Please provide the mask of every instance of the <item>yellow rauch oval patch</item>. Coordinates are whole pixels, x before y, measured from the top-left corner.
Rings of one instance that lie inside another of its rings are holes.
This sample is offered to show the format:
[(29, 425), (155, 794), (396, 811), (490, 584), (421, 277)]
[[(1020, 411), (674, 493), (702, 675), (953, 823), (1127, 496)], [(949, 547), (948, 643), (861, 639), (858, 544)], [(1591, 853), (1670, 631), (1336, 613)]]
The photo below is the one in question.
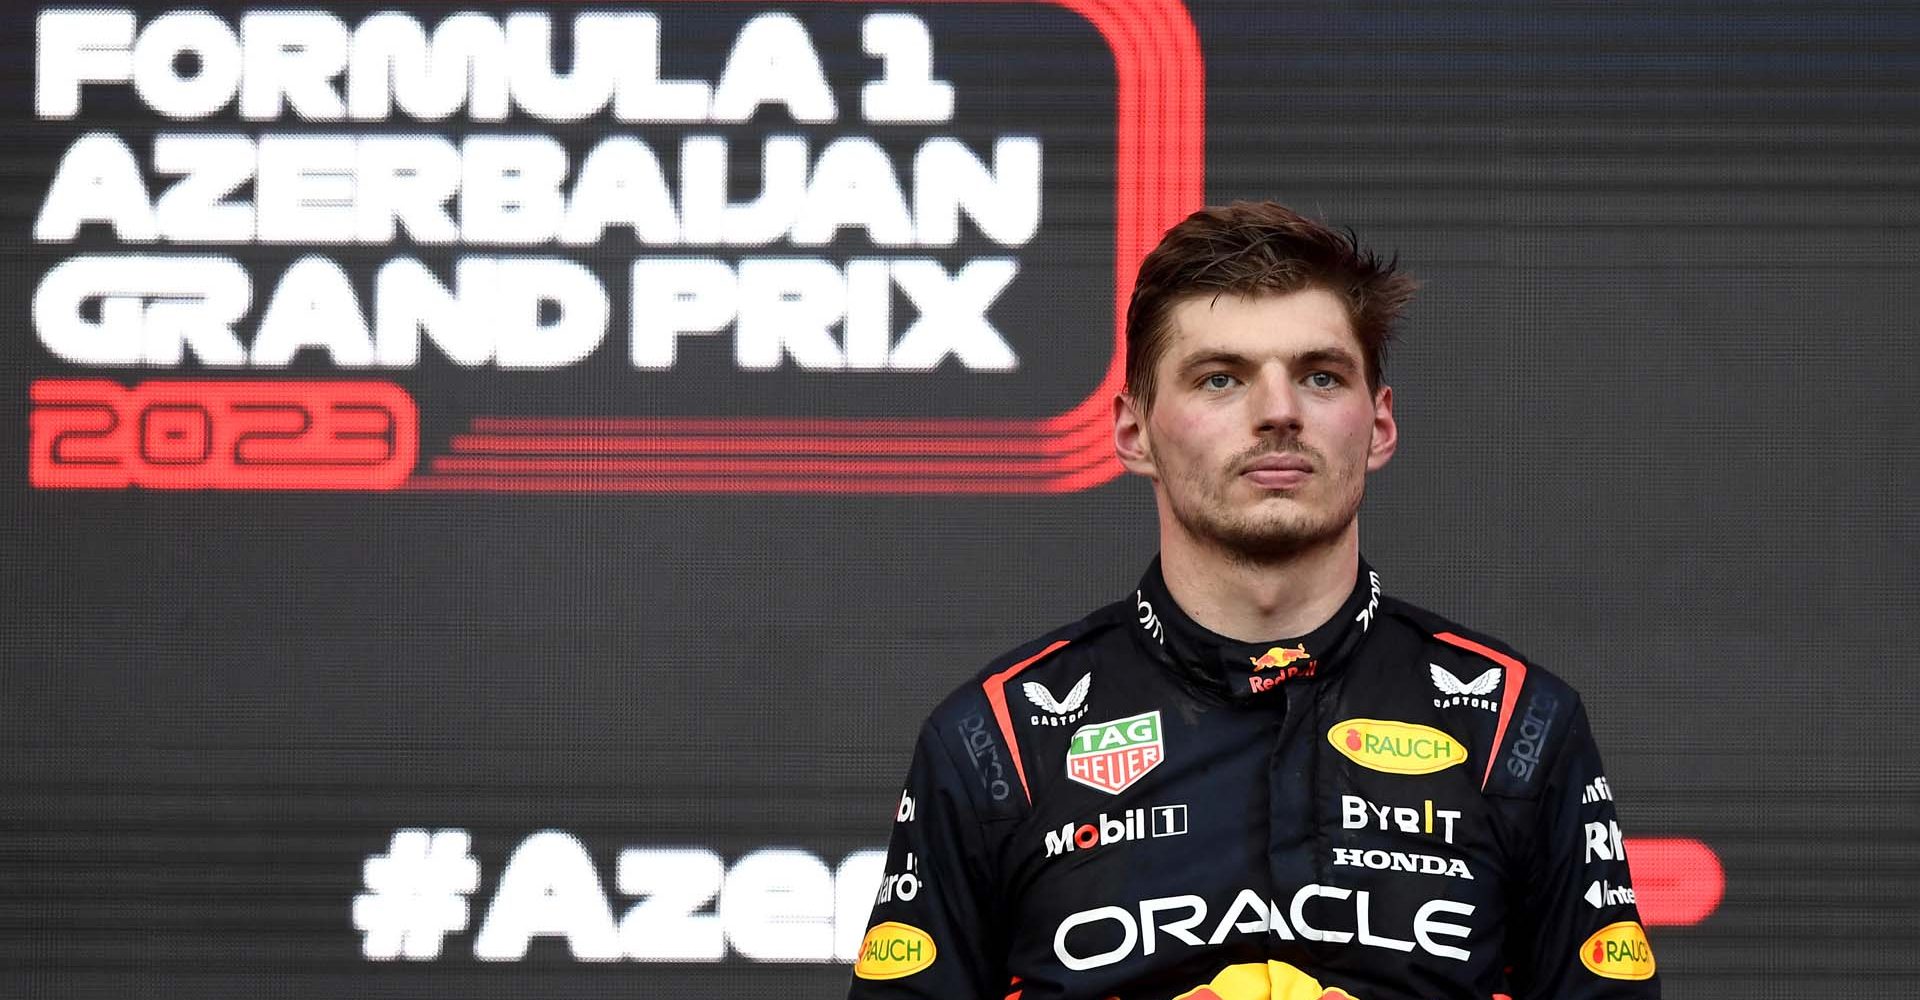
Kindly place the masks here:
[(1581, 947), (1580, 957), (1583, 964), (1596, 975), (1607, 978), (1625, 980), (1646, 980), (1655, 974), (1656, 964), (1650, 945), (1641, 926), (1635, 921), (1621, 921), (1604, 927), (1588, 938)]
[(890, 980), (912, 975), (930, 966), (935, 961), (935, 945), (928, 934), (912, 926), (890, 921), (875, 925), (865, 935), (854, 970), (856, 977), (872, 980)]
[(1329, 742), (1346, 757), (1363, 766), (1379, 771), (1403, 774), (1426, 774), (1465, 762), (1467, 758), (1466, 748), (1447, 733), (1427, 726), (1402, 722), (1367, 719), (1350, 719), (1336, 724), (1326, 732)]

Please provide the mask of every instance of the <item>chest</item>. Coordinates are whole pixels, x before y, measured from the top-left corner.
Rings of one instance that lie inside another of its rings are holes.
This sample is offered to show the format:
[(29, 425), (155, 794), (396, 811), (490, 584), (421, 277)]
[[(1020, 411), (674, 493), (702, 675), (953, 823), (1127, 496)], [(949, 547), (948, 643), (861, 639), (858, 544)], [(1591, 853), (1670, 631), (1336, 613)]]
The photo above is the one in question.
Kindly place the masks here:
[(1306, 968), (1348, 970), (1352, 982), (1383, 962), (1457, 966), (1499, 949), (1476, 946), (1498, 934), (1512, 865), (1496, 815), (1480, 791), (1471, 731), (1454, 732), (1418, 687), (1360, 683), (1356, 679), (1291, 688), (1270, 704), (1211, 704), (1163, 691), (1119, 709), (1117, 734), (1104, 731), (1104, 718), (1048, 747), (1037, 766), (1052, 769), (1037, 785), (1036, 808), (1004, 842), (1002, 901), (1012, 921), (1042, 933), (1022, 935), (1030, 962), (1131, 983), (1163, 973), (1170, 984), (1235, 962), (1281, 960)]

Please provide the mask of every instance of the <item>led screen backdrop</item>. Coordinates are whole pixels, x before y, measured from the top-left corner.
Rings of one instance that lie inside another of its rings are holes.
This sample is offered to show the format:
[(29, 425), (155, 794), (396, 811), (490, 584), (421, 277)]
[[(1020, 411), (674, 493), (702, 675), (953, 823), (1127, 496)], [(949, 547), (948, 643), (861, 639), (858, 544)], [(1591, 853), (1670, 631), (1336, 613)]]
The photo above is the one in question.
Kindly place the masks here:
[(25, 996), (835, 996), (876, 893), (911, 736), (927, 708), (994, 654), (1125, 593), (1154, 549), (1151, 495), (1112, 462), (1104, 423), (1132, 267), (1165, 227), (1202, 203), (1269, 196), (1357, 229), (1425, 282), (1390, 364), (1404, 444), (1369, 492), (1363, 544), (1389, 591), (1506, 638), (1581, 687), (1598, 731), (1663, 975), (1673, 997), (1909, 996), (1920, 982), (1910, 938), (1920, 914), (1920, 755), (1910, 745), (1920, 694), (1907, 672), (1920, 535), (1903, 501), (1916, 467), (1913, 262), (1920, 247), (1913, 12), (1860, 6), (1240, 4), (1113, 0), (1002, 3), (724, 2), (637, 5), (16, 6), (5, 12), (0, 267), (1, 608), (0, 993)]

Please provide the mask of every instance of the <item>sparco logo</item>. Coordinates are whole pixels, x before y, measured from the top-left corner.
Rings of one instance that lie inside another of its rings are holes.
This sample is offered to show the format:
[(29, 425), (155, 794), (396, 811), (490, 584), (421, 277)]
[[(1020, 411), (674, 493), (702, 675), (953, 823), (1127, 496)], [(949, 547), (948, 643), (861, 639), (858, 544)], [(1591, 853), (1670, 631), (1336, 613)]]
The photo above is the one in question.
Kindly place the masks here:
[(1403, 939), (1382, 931), (1386, 924), (1371, 914), (1371, 892), (1311, 883), (1297, 889), (1286, 907), (1267, 899), (1254, 889), (1243, 889), (1217, 920), (1208, 921), (1209, 905), (1205, 898), (1191, 894), (1141, 900), (1133, 909), (1111, 904), (1073, 913), (1058, 925), (1053, 941), (1056, 958), (1069, 970), (1082, 971), (1112, 965), (1136, 953), (1150, 955), (1168, 942), (1190, 946), (1219, 945), (1231, 935), (1270, 933), (1282, 939), (1359, 946), (1403, 953), (1419, 950), (1432, 956), (1465, 962), (1471, 958), (1468, 949), (1441, 942), (1443, 938), (1464, 941), (1472, 934), (1469, 926), (1441, 918), (1447, 916), (1470, 917), (1474, 905), (1440, 898), (1420, 904)]
[(970, 761), (983, 788), (994, 801), (1004, 801), (1009, 797), (1011, 789), (1007, 777), (1007, 769), (1003, 761), (1000, 744), (988, 726), (984, 715), (976, 713), (960, 721), (956, 726), (969, 753)]
[[(58, 152), (58, 164), (25, 185), (44, 192), (32, 221), (28, 470), (34, 488), (379, 489), (574, 492), (1058, 492), (1088, 488), (1116, 477), (1105, 403), (1123, 383), (1120, 337), (1131, 266), (1103, 275), (1061, 262), (1061, 251), (1097, 233), (1125, 266), (1202, 200), (1203, 73), (1196, 35), (1179, 0), (1052, 0), (1086, 17), (1104, 48), (1058, 50), (1065, 68), (1099, 61), (1112, 71), (1114, 104), (1063, 113), (1049, 91), (1007, 93), (971, 28), (951, 47), (918, 12), (846, 3), (727, 13), (486, 5), (421, 14), (394, 10), (152, 9), (146, 5), (41, 10), (34, 21), (32, 115), (22, 141)], [(1099, 169), (1053, 176), (1046, 146), (1102, 124), (1116, 154)], [(363, 386), (314, 390), (288, 372), (318, 368)], [(255, 370), (237, 405), (217, 372)], [(1057, 338), (1047, 310), (1093, 314)], [(1035, 372), (1062, 392), (1030, 413)], [(606, 384), (599, 406), (578, 403), (581, 384)], [(112, 370), (113, 378), (73, 378), (73, 368)], [(129, 368), (164, 376), (126, 386)]]
[(1530, 699), (1506, 761), (1506, 770), (1522, 782), (1530, 782), (1540, 761), (1546, 739), (1553, 727), (1552, 713), (1558, 708), (1557, 698), (1544, 692), (1537, 692)]
[(1187, 806), (1183, 804), (1129, 809), (1116, 818), (1102, 812), (1094, 822), (1077, 825), (1069, 823), (1045, 834), (1045, 856), (1052, 857), (1075, 851), (1084, 851), (1114, 843), (1143, 839), (1184, 835), (1187, 831)]

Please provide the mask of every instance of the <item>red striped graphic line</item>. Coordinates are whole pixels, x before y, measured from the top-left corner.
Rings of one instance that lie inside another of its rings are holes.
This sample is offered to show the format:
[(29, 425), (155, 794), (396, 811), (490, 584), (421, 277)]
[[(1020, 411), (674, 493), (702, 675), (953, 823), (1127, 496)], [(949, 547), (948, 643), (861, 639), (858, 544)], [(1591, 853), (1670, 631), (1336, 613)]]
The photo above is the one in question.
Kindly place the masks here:
[(465, 435), (455, 435), (451, 448), (458, 453), (507, 455), (542, 454), (604, 455), (624, 454), (669, 455), (701, 454), (718, 455), (753, 454), (780, 455), (807, 454), (841, 456), (913, 455), (920, 456), (969, 455), (991, 457), (1022, 455), (1069, 455), (1085, 448), (1089, 442), (1066, 439), (953, 438), (934, 440), (878, 438), (726, 436), (651, 437), (516, 435)]
[[(1107, 43), (1115, 60), (1115, 228), (1113, 340), (1104, 373), (1092, 393), (1062, 413), (1042, 419), (960, 418), (859, 419), (572, 417), (483, 416), (453, 442), (461, 460), (445, 466), (436, 461), (408, 482), (410, 488), (486, 491), (1004, 493), (1068, 492), (1100, 485), (1121, 473), (1109, 441), (1111, 400), (1124, 384), (1124, 320), (1138, 263), (1165, 230), (1203, 203), (1204, 72), (1197, 32), (1179, 0), (1052, 0), (1087, 19)], [(724, 460), (741, 456), (797, 458), (811, 455), (832, 456), (805, 474)], [(616, 454), (636, 460), (628, 464), (568, 467), (527, 465), (526, 458), (581, 459)], [(903, 462), (918, 462), (914, 475), (901, 473)]]
[(984, 436), (1018, 435), (1046, 436), (1034, 428), (1034, 420), (1010, 418), (847, 418), (721, 417), (697, 418), (667, 417), (512, 417), (482, 416), (473, 418), (471, 430), (478, 434), (673, 436), (712, 434), (744, 434), (778, 436), (830, 436), (863, 437), (971, 435)]
[(944, 494), (973, 495), (1041, 492), (1034, 479), (939, 477), (855, 477), (844, 474), (809, 476), (724, 476), (652, 475), (641, 477), (567, 476), (435, 473), (413, 477), (401, 489), (430, 492), (624, 493), (702, 494), (717, 493), (784, 494), (807, 493), (838, 494)]
[(717, 436), (633, 437), (614, 435), (454, 435), (451, 454), (432, 458), (426, 478), (448, 475), (541, 475), (600, 476), (633, 480), (633, 487), (645, 489), (647, 480), (691, 475), (728, 477), (806, 475), (866, 481), (883, 488), (887, 479), (902, 477), (957, 481), (990, 478), (1025, 493), (1060, 481), (1064, 475), (1095, 470), (1114, 459), (1104, 427), (1069, 438), (1042, 439), (948, 438), (929, 441), (889, 438)]
[[(819, 476), (833, 472), (821, 458), (743, 458), (507, 457), (454, 455), (434, 458), (431, 465), (435, 473), (633, 477), (663, 474), (705, 476)], [(943, 472), (990, 476), (1018, 473), (1047, 476), (1057, 470), (1054, 462), (1044, 459), (986, 460), (943, 462), (940, 467)], [(861, 475), (873, 477), (925, 477), (927, 464), (915, 459), (863, 461)]]
[[(836, 477), (852, 487), (879, 492), (927, 492), (922, 482), (947, 481), (959, 492), (1027, 492), (1059, 482), (1063, 473), (1084, 473), (1114, 460), (1105, 424), (1050, 438), (977, 436), (929, 438), (822, 436), (763, 436), (750, 434), (638, 435), (625, 433), (571, 434), (459, 434), (451, 442), (454, 454), (431, 459), (428, 473), (411, 484), (416, 488), (455, 488), (437, 480), (458, 475), (466, 489), (516, 489), (514, 477), (567, 477), (563, 481), (524, 482), (526, 489), (566, 489), (565, 483), (584, 478), (604, 479), (588, 489), (616, 491), (647, 490), (683, 491), (688, 484), (669, 481), (694, 476), (710, 484), (761, 491), (811, 490)], [(772, 477), (755, 486), (743, 485), (749, 477)]]

